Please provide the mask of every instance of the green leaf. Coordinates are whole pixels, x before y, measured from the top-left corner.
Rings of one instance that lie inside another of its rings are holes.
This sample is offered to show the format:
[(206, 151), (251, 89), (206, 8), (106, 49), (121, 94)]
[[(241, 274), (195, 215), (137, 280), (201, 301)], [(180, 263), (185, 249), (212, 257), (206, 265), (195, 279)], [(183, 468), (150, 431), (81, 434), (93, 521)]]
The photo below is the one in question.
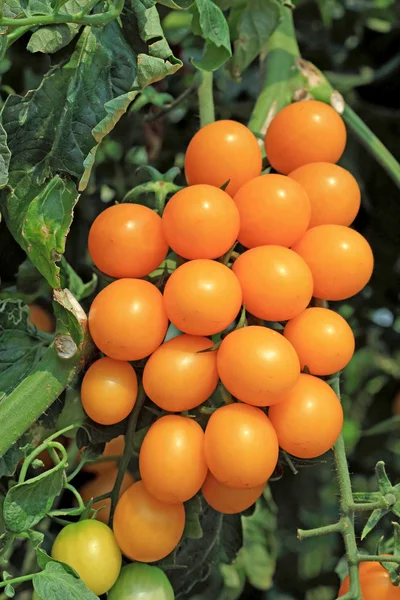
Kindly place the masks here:
[[(10, 151), (7, 144), (7, 135), (5, 129), (0, 122), (0, 189), (6, 185), (8, 181), (8, 173), (11, 155)], [(1, 36), (0, 40), (2, 39), (6, 40), (5, 36)], [(0, 52), (1, 55), (1, 49)]]
[(41, 600), (98, 600), (97, 596), (87, 588), (81, 579), (77, 579), (67, 572), (61, 564), (51, 560), (46, 566), (44, 570), (33, 577), (33, 585), (36, 592), (39, 596)]
[[(70, 23), (68, 24), (53, 25), (40, 28), (32, 34), (27, 46), (28, 50), (33, 53), (38, 52), (50, 54), (55, 52), (68, 45), (79, 32), (82, 25)], [(72, 14), (77, 13), (87, 4), (87, 0), (68, 0), (64, 5), (63, 13)], [(50, 6), (50, 13), (53, 10)]]
[(157, 0), (159, 4), (162, 4), (171, 8), (182, 10), (190, 8), (193, 4), (195, 0)]
[(63, 257), (60, 264), (60, 272), (61, 286), (64, 288), (68, 288), (78, 302), (93, 294), (96, 289), (98, 280), (97, 276), (94, 272), (90, 281), (85, 283), (84, 283), (80, 277)]
[(0, 458), (0, 477), (11, 477), (15, 472), (20, 461), (28, 455), (34, 448), (31, 442), (32, 440), (32, 436), (28, 434), (23, 436), (4, 453)]
[(224, 64), (232, 55), (230, 40), (229, 28), (224, 15), (220, 8), (213, 3), (212, 0), (196, 0), (195, 4), (192, 8), (194, 15), (192, 26), (195, 35), (201, 35), (205, 41), (205, 50), (201, 59), (193, 62), (194, 66), (200, 70), (211, 71), (216, 70)]
[(388, 514), (389, 510), (384, 508), (380, 509), (375, 509), (371, 514), (367, 522), (362, 531), (361, 540), (364, 540), (367, 535), (372, 531), (384, 515)]
[(194, 539), (200, 539), (203, 537), (203, 533), (200, 522), (200, 517), (202, 510), (202, 504), (200, 496), (195, 496), (191, 499), (185, 503), (185, 513), (186, 517), (184, 535), (189, 538)]
[[(114, 425), (108, 426), (104, 426), (96, 423), (89, 419), (86, 420), (78, 431), (76, 441), (79, 448), (108, 443), (112, 439), (121, 435), (125, 434), (126, 430), (127, 421), (126, 419)], [(99, 454), (95, 455), (99, 457)]]
[(6, 596), (10, 598), (13, 598), (15, 595), (15, 590), (11, 584), (9, 584), (5, 587), (4, 591)]

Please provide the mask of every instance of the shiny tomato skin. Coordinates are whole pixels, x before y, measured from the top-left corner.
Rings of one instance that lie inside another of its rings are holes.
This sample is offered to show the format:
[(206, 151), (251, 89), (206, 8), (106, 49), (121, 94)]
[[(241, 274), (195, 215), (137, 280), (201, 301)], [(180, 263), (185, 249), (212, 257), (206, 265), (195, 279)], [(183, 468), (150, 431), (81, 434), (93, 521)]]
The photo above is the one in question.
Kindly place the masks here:
[[(106, 471), (94, 479), (86, 483), (80, 488), (79, 492), (82, 498), (85, 503), (89, 502), (92, 498), (95, 498), (111, 491), (115, 483), (117, 475), (117, 469), (115, 465), (113, 468)], [(96, 502), (92, 504), (92, 508), (99, 511), (96, 516), (96, 520), (108, 524), (110, 512), (111, 501), (109, 497), (108, 499)], [(130, 473), (126, 472), (123, 479), (120, 490), (120, 496), (125, 492), (128, 487), (134, 483), (134, 479)]]
[(307, 164), (291, 172), (289, 177), (299, 183), (307, 194), (311, 207), (311, 216), (309, 228), (324, 224), (335, 224), (349, 226), (354, 220), (360, 208), (361, 194), (357, 181), (351, 173), (338, 165), (325, 162)]
[(143, 374), (143, 385), (147, 395), (157, 406), (169, 412), (180, 412), (192, 409), (206, 401), (214, 391), (218, 383), (218, 375), (216, 363), (217, 351), (201, 352), (212, 347), (214, 343), (208, 338), (184, 334), (174, 338), (162, 344), (151, 356), (147, 362)]
[(168, 504), (173, 504), (185, 502), (194, 496), (200, 489), (207, 474), (207, 466), (204, 454), (204, 432), (197, 422), (189, 418), (176, 415), (167, 415), (159, 419), (151, 426), (142, 443), (139, 458), (139, 467), (142, 480), (147, 491), (155, 498)]
[(238, 239), (241, 244), (247, 248), (251, 248), (270, 244), (288, 247), (292, 246), (306, 231), (309, 224), (311, 212), (310, 202), (303, 188), (295, 181), (285, 176), (276, 174), (269, 174), (260, 176), (249, 181), (241, 187), (233, 198), (239, 210), (240, 218), (240, 230)]
[(230, 120), (221, 120), (209, 124), (201, 128), (194, 136), (188, 146), (185, 157), (185, 175), (189, 186), (196, 184), (208, 184), (219, 188), (229, 180), (229, 184), (225, 191), (232, 197), (244, 183), (260, 174), (262, 167), (262, 155), (257, 139), (249, 129), (240, 123)]
[(222, 382), (231, 394), (243, 402), (256, 406), (268, 406), (280, 400), (280, 395), (292, 388), (300, 376), (300, 365), (298, 357), (292, 345), (279, 333), (265, 327), (257, 326), (249, 326), (231, 332), (224, 338), (218, 350), (217, 361), (217, 369)]
[(118, 577), (121, 568), (122, 556), (113, 532), (108, 526), (101, 522), (90, 519), (68, 525), (61, 530), (54, 542), (51, 553), (52, 558), (65, 563), (72, 567), (79, 575), (85, 584), (94, 594), (99, 595), (107, 592), (114, 584)]
[(224, 514), (235, 514), (240, 513), (252, 506), (262, 494), (267, 482), (265, 482), (254, 488), (236, 489), (226, 486), (220, 482), (209, 472), (205, 481), (202, 487), (202, 494), (208, 504), (215, 510)]
[(314, 280), (314, 290), (313, 294), (316, 298), (333, 301), (347, 299), (359, 293), (367, 284), (372, 274), (374, 261), (371, 248), (366, 239), (356, 231), (340, 225), (321, 225), (308, 230), (305, 234), (292, 248), (306, 262), (310, 269)]
[(166, 575), (160, 568), (144, 564), (134, 563), (123, 567), (117, 581), (107, 595), (107, 600), (175, 600), (174, 591)]
[(341, 432), (343, 424), (343, 410), (338, 398), (332, 389), (325, 381), (308, 374), (301, 374), (297, 382), (293, 388), (283, 395), (280, 402), (270, 407), (268, 414), (271, 422), (277, 434), (280, 447), (293, 456), (304, 459), (315, 458), (327, 452), (335, 443)]
[(97, 268), (104, 273), (115, 278), (141, 278), (146, 276), (156, 269), (165, 258), (168, 251), (168, 245), (163, 235), (161, 217), (148, 207), (137, 204), (126, 203), (112, 206), (103, 211), (95, 220), (90, 229), (88, 241), (89, 254)]
[(204, 184), (190, 186), (179, 191), (168, 201), (162, 217), (163, 232), (169, 245), (178, 255), (188, 259), (215, 259), (225, 254), (236, 241), (239, 231), (240, 222), (238, 209), (230, 196), (219, 188)]
[[(360, 579), (362, 596), (363, 600), (400, 600), (400, 588), (392, 585), (389, 574), (380, 563), (374, 562), (362, 562), (359, 566)], [(339, 598), (349, 591), (349, 575), (344, 580), (339, 591)]]
[(157, 288), (149, 282), (137, 279), (120, 279), (110, 284), (97, 295), (92, 304), (89, 313), (89, 330), (95, 344), (105, 355), (117, 360), (134, 361), (147, 357), (161, 344), (165, 336), (168, 324), (161, 294)]
[(346, 143), (346, 130), (343, 120), (337, 112), (327, 104), (314, 100), (307, 100), (292, 104), (282, 109), (274, 118), (268, 128), (265, 139), (265, 148), (268, 159), (273, 168), (279, 172), (287, 175), (296, 169), (306, 164), (318, 162), (336, 163), (343, 153)]
[(53, 316), (47, 311), (39, 305), (35, 304), (28, 304), (29, 312), (29, 321), (34, 325), (40, 330), (49, 333), (53, 333), (55, 330), (55, 324)]
[(185, 263), (176, 269), (167, 281), (164, 292), (164, 303), (166, 312), (171, 322), (179, 329), (188, 334), (204, 336), (214, 335), (229, 326), (236, 317), (241, 307), (242, 297), (241, 287), (237, 278), (231, 270), (221, 263), (210, 260), (200, 259)]
[(110, 460), (99, 462), (87, 462), (83, 468), (83, 471), (93, 473), (97, 475), (101, 475), (107, 471), (114, 471), (116, 467), (118, 458), (122, 456), (125, 446), (125, 439), (124, 435), (121, 435), (112, 439), (110, 442), (106, 443), (102, 458), (107, 457), (116, 457), (115, 460)]
[(185, 524), (185, 511), (183, 503), (171, 504), (162, 503), (148, 493), (142, 481), (133, 484), (121, 497), (116, 508), (113, 524), (114, 532), (118, 543), (123, 553), (132, 560), (142, 562), (154, 562), (163, 558), (172, 552), (182, 537)]
[(243, 253), (234, 263), (232, 269), (239, 281), (243, 292), (243, 302), (250, 313), (259, 318), (270, 321), (283, 321), (293, 318), (307, 307), (311, 299), (313, 291), (313, 281), (311, 272), (304, 260), (291, 250), (280, 246), (271, 245), (253, 248)]
[(239, 489), (254, 488), (264, 483), (272, 474), (276, 466), (278, 458), (278, 443), (275, 431), (270, 421), (263, 411), (252, 406), (238, 403), (233, 403), (217, 409), (211, 416), (208, 422), (205, 433), (205, 454), (208, 467), (215, 478), (226, 486)]

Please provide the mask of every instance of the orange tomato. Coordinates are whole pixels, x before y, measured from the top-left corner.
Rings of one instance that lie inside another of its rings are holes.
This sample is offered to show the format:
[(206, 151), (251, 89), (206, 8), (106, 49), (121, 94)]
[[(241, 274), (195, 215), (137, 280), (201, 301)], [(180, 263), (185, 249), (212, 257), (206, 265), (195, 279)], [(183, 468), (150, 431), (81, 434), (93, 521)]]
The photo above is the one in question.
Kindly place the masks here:
[(198, 423), (189, 418), (176, 415), (168, 415), (157, 420), (150, 428), (142, 444), (139, 459), (140, 472), (143, 483), (150, 494), (162, 502), (173, 504), (187, 501), (199, 491), (207, 474), (207, 467), (204, 454), (204, 435), (203, 431)]
[(280, 402), (270, 407), (268, 415), (278, 437), (280, 447), (287, 452), (298, 458), (315, 458), (325, 453), (333, 446), (340, 434), (343, 424), (343, 411), (339, 400), (332, 388), (324, 381), (308, 374), (301, 374), (297, 382), (293, 388), (283, 395)]
[(160, 560), (172, 552), (179, 542), (183, 534), (185, 523), (185, 512), (183, 503), (171, 504), (162, 503), (147, 492), (143, 482), (139, 480), (127, 489), (118, 502), (114, 516), (113, 524), (114, 532), (118, 544), (125, 555), (132, 560), (142, 562), (152, 562)]
[(146, 276), (159, 266), (166, 256), (168, 251), (168, 245), (163, 235), (161, 219), (159, 215), (149, 208), (138, 204), (119, 204), (110, 207), (103, 211), (94, 221), (89, 232), (88, 245), (90, 256), (99, 270), (115, 278), (140, 278)]
[(218, 381), (218, 376), (216, 364), (216, 351), (208, 352), (200, 352), (213, 346), (213, 342), (207, 338), (199, 336), (191, 336), (185, 334), (172, 339), (160, 346), (151, 356), (147, 362), (143, 374), (143, 386), (148, 397), (161, 408), (169, 412), (179, 412), (192, 409), (206, 401), (216, 388)]
[(278, 246), (273, 245), (254, 248), (243, 253), (234, 263), (232, 269), (239, 280), (243, 294), (243, 301), (248, 311), (256, 317), (271, 321), (283, 321), (293, 318), (307, 307), (311, 299), (313, 290), (313, 281), (310, 269), (304, 261), (292, 250)]
[(258, 498), (262, 495), (266, 482), (254, 488), (240, 489), (235, 489), (225, 485), (220, 482), (209, 472), (205, 481), (202, 487), (202, 493), (206, 501), (213, 509), (225, 514), (236, 514), (242, 512), (254, 504)]
[[(362, 562), (359, 566), (361, 589), (363, 600), (400, 600), (400, 588), (393, 585), (389, 574), (379, 562)], [(347, 576), (343, 582), (339, 592), (339, 598), (350, 590), (349, 581), (349, 576)]]
[(303, 188), (296, 182), (283, 175), (269, 174), (252, 179), (242, 186), (235, 196), (234, 200), (239, 210), (240, 218), (240, 225), (239, 242), (248, 248), (271, 244), (289, 247), (303, 235), (308, 227), (311, 213), (310, 202)]
[(136, 374), (129, 362), (119, 361), (106, 357), (94, 362), (84, 375), (81, 388), (81, 399), (84, 410), (93, 421), (105, 425), (111, 425), (120, 422), (130, 414), (136, 402), (138, 387)]
[(280, 400), (280, 394), (290, 389), (296, 382), (300, 374), (300, 365), (298, 357), (293, 347), (281, 334), (268, 328), (257, 326), (251, 326), (236, 330), (225, 337), (218, 351), (217, 360), (217, 369), (222, 382), (232, 395), (244, 402), (257, 406), (268, 406)]
[(317, 298), (328, 300), (342, 300), (352, 297), (364, 288), (372, 275), (373, 267), (373, 256), (372, 251), (366, 239), (357, 232), (341, 225), (322, 225), (311, 229), (291, 248), (306, 262), (310, 269), (314, 280), (314, 290), (313, 295)]
[(349, 325), (340, 315), (329, 309), (315, 307), (309, 308), (286, 324), (284, 332), (284, 336), (292, 345), (296, 351), (300, 361), (302, 369), (306, 366), (313, 375), (329, 375), (341, 370), (349, 363), (354, 353), (355, 345), (354, 335)]
[(170, 276), (165, 287), (164, 294), (165, 309), (169, 319), (179, 330), (189, 334), (207, 336), (216, 334), (229, 326), (236, 317), (240, 309), (242, 298), (241, 288), (237, 278), (228, 267), (215, 261), (198, 259), (183, 264)]
[(309, 227), (325, 224), (335, 224), (349, 226), (354, 220), (359, 210), (361, 201), (361, 193), (357, 181), (350, 172), (337, 165), (325, 162), (307, 164), (291, 172), (288, 176), (302, 186), (307, 194), (311, 205), (311, 218)]
[(227, 193), (233, 196), (244, 183), (260, 174), (262, 167), (262, 157), (260, 148), (256, 138), (248, 128), (237, 122), (229, 120), (221, 120), (209, 124), (199, 130), (194, 136), (188, 146), (185, 158), (185, 175), (189, 185), (200, 184), (209, 184), (219, 188), (229, 180), (229, 184), (226, 189)]
[[(109, 457), (113, 456), (117, 457), (121, 457), (124, 451), (125, 445), (125, 439), (124, 434), (112, 439), (112, 440), (106, 444), (102, 457)], [(109, 460), (109, 461), (86, 463), (83, 469), (84, 471), (96, 474), (102, 474), (110, 470), (112, 471), (115, 470), (116, 462), (115, 460)]]
[(40, 330), (49, 333), (53, 333), (55, 330), (55, 325), (53, 316), (50, 313), (40, 306), (36, 304), (28, 304), (29, 312), (29, 318), (30, 322), (34, 325)]
[(169, 200), (164, 211), (162, 221), (164, 235), (170, 247), (179, 255), (188, 259), (215, 259), (225, 254), (237, 239), (240, 223), (238, 209), (230, 196), (220, 189), (209, 185), (193, 185), (178, 192)]
[(161, 344), (165, 336), (168, 324), (161, 294), (157, 288), (149, 282), (137, 279), (121, 279), (110, 284), (97, 295), (91, 306), (88, 319), (90, 332), (94, 342), (103, 353), (117, 360), (133, 361), (147, 357)]
[(274, 118), (268, 128), (265, 139), (265, 146), (267, 157), (273, 168), (282, 173), (287, 174), (306, 164), (318, 162), (336, 163), (343, 153), (346, 143), (346, 129), (343, 121), (339, 114), (328, 104), (314, 100), (308, 100), (292, 104), (282, 109)]
[[(103, 473), (99, 476), (83, 485), (80, 489), (79, 492), (82, 498), (85, 503), (89, 502), (92, 498), (95, 498), (111, 491), (115, 483), (117, 475), (117, 469), (114, 467)], [(96, 516), (96, 519), (105, 523), (108, 524), (110, 513), (111, 501), (109, 497), (107, 500), (98, 501), (92, 504), (92, 508), (99, 511)], [(130, 473), (126, 472), (123, 479), (120, 490), (120, 496), (134, 483), (134, 479)]]
[(252, 406), (238, 403), (234, 403), (217, 409), (210, 418), (206, 428), (204, 442), (206, 461), (209, 468), (215, 478), (226, 486), (239, 489), (254, 488), (260, 486), (266, 482), (273, 472), (276, 466), (278, 458), (278, 443), (275, 431), (270, 421), (263, 411)]

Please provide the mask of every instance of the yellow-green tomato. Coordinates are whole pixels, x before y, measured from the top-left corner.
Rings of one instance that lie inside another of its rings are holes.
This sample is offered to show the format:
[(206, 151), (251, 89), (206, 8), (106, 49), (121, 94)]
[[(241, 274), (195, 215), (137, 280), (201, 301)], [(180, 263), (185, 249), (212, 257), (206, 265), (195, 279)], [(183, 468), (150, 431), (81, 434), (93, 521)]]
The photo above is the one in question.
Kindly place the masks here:
[(123, 567), (117, 580), (107, 596), (108, 600), (174, 600), (175, 598), (173, 589), (165, 573), (158, 567), (138, 563), (134, 563)]
[(120, 572), (122, 560), (121, 552), (111, 529), (103, 523), (95, 520), (83, 520), (63, 528), (56, 538), (52, 548), (52, 557), (69, 565), (77, 572), (89, 590), (99, 596), (107, 592), (115, 583)]

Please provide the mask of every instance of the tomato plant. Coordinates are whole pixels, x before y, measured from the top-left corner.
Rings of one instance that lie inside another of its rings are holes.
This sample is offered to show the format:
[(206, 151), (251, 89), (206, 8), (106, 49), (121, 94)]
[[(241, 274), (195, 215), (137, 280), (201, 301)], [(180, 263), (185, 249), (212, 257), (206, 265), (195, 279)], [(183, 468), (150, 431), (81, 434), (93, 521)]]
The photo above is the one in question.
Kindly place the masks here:
[[(84, 484), (79, 490), (82, 499), (86, 504), (91, 500), (108, 493), (112, 490), (115, 484), (117, 476), (117, 469), (113, 467), (100, 474), (94, 479)], [(111, 500), (107, 498), (105, 499), (92, 502), (92, 509), (98, 511), (96, 515), (96, 519), (108, 525), (110, 514)], [(121, 496), (134, 482), (132, 475), (128, 472), (126, 472), (121, 483), (120, 492)]]
[(126, 566), (122, 568), (119, 578), (108, 594), (108, 600), (174, 600), (175, 596), (171, 585), (163, 571), (157, 567), (135, 563)]

